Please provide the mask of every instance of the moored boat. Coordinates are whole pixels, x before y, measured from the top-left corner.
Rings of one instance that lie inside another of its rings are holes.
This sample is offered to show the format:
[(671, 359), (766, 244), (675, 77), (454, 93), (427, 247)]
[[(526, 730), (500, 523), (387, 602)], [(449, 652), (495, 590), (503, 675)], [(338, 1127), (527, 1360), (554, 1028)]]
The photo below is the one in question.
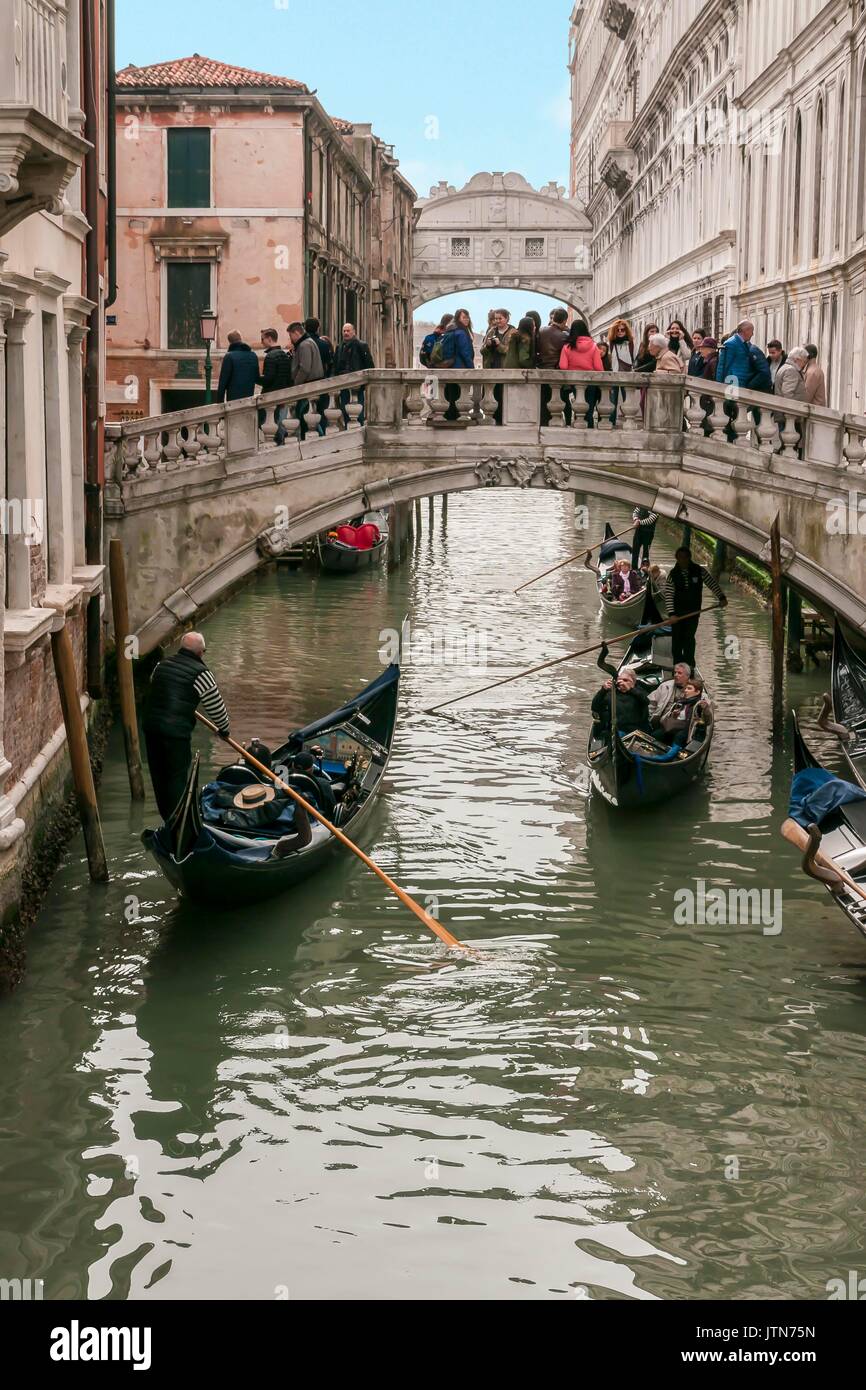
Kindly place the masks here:
[[(704, 710), (693, 719), (683, 748), (669, 746), (651, 735), (635, 731), (624, 736), (614, 727), (609, 731), (591, 728), (588, 741), (587, 760), (592, 788), (612, 806), (622, 809), (642, 809), (675, 796), (701, 776), (707, 764), (714, 731), (714, 711), (709, 693), (704, 690)], [(642, 689), (652, 691), (673, 677), (671, 627), (667, 625), (640, 634), (632, 641), (618, 669), (631, 668)], [(652, 612), (652, 594), (647, 594), (647, 618)]]
[[(213, 781), (199, 791), (199, 755), (195, 755), (185, 791), (174, 812), (160, 829), (145, 831), (142, 838), (167, 878), (184, 897), (221, 907), (241, 906), (277, 895), (320, 868), (340, 845), (335, 836), (317, 821), (311, 820), (312, 839), (305, 845), (280, 857), (273, 856), (277, 842), (298, 829), (291, 800), (274, 823), (239, 829), (234, 811), (229, 822), (219, 807), (247, 788), (269, 784), (251, 767), (242, 761), (222, 768)], [(349, 703), (297, 731), (270, 756), (271, 767), (323, 814), (328, 815), (314, 780), (290, 769), (300, 753), (312, 752), (317, 761), (316, 775), (329, 780), (336, 807), (329, 817), (333, 824), (353, 838), (369, 816), (387, 766), (396, 722), (400, 668), (393, 664)]]
[(793, 773), (788, 817), (781, 827), (782, 836), (803, 852), (802, 868), (806, 874), (822, 883), (837, 905), (861, 934), (866, 936), (866, 788), (840, 778), (822, 766), (802, 736), (796, 714), (792, 714), (793, 736)]
[(610, 523), (605, 524), (605, 538), (599, 550), (599, 559), (596, 574), (599, 597), (603, 613), (616, 625), (628, 628), (638, 626), (644, 610), (645, 594), (644, 589), (620, 601), (610, 595), (610, 580), (616, 563), (624, 559), (631, 561), (632, 553), (632, 542), (624, 537), (617, 537)]
[(379, 563), (387, 547), (389, 536), (387, 524), (384, 514), (380, 512), (368, 512), (359, 520), (330, 532), (319, 538), (319, 552), (322, 568), (328, 572), (351, 573), (374, 566)]
[(846, 761), (858, 785), (866, 787), (866, 654), (861, 654), (844, 635), (841, 624), (837, 620), (834, 633), (831, 682), (833, 719), (847, 731), (848, 737), (842, 740), (842, 750)]

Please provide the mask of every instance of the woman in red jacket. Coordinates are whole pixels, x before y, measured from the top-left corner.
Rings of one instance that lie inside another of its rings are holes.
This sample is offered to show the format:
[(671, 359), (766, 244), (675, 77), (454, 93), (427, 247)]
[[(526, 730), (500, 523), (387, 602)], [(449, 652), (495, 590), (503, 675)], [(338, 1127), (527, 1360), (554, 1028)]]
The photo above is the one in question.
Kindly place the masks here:
[[(603, 371), (603, 365), (599, 349), (589, 334), (588, 326), (584, 321), (576, 319), (571, 325), (568, 342), (562, 348), (559, 365), (561, 370), (572, 371)], [(594, 425), (595, 408), (602, 392), (597, 387), (585, 387), (582, 393), (587, 404), (586, 423), (591, 429)]]

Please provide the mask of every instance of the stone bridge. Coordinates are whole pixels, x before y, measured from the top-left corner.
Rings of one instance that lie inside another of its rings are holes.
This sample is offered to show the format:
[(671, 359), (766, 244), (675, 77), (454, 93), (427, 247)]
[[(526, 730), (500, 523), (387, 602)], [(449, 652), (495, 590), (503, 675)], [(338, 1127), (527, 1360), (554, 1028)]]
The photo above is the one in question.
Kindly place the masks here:
[[(647, 506), (712, 534), (752, 557), (767, 559), (771, 523), (779, 512), (786, 578), (802, 592), (859, 627), (866, 624), (866, 549), (861, 538), (860, 491), (866, 493), (866, 419), (677, 376), (533, 371), (377, 370), (327, 381), (326, 434), (316, 434), (318, 402), (311, 402), (304, 441), (294, 410), (310, 388), (295, 388), (244, 401), (194, 409), (106, 427), (114, 444), (105, 493), (106, 531), (123, 539), (130, 579), (130, 617), (144, 655), (269, 558), (369, 506), (385, 507), (429, 495), (491, 486), (571, 490)], [(577, 407), (567, 425), (563, 386), (576, 392)], [(276, 444), (277, 416), (285, 415), (286, 440)]]

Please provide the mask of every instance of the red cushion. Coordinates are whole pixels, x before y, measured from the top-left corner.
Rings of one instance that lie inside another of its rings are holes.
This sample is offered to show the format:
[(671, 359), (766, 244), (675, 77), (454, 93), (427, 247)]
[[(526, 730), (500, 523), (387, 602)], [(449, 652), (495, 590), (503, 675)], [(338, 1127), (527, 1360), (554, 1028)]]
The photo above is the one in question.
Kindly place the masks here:
[(343, 525), (337, 528), (337, 539), (344, 544), (351, 546), (357, 546), (357, 533), (355, 528), (349, 525)]
[(378, 526), (373, 523), (366, 523), (357, 528), (355, 545), (360, 549), (366, 550), (372, 548), (380, 541), (380, 532)]

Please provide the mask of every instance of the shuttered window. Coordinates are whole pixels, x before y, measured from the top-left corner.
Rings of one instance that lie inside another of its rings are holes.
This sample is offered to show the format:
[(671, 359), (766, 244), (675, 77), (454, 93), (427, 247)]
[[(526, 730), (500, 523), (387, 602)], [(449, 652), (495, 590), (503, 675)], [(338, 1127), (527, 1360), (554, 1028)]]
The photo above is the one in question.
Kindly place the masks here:
[(210, 307), (211, 287), (211, 262), (168, 261), (166, 265), (166, 292), (167, 348), (198, 348), (202, 346), (199, 321), (202, 311)]
[(168, 207), (187, 208), (209, 207), (211, 203), (210, 188), (210, 156), (211, 134), (210, 129), (196, 128), (170, 129), (167, 133), (167, 203)]

